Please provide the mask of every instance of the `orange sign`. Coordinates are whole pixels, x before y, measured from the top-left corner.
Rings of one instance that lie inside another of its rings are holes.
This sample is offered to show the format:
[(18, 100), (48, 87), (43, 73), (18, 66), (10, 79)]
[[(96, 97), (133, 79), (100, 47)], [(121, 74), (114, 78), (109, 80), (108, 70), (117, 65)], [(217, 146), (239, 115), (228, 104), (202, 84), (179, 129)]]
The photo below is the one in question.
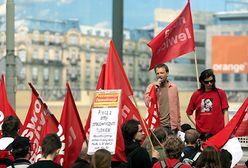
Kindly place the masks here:
[(93, 106), (94, 108), (107, 107), (119, 107), (120, 98), (121, 92), (121, 90), (100, 90), (96, 91), (94, 99)]
[(212, 40), (212, 69), (217, 73), (248, 73), (248, 37), (246, 36), (214, 36)]

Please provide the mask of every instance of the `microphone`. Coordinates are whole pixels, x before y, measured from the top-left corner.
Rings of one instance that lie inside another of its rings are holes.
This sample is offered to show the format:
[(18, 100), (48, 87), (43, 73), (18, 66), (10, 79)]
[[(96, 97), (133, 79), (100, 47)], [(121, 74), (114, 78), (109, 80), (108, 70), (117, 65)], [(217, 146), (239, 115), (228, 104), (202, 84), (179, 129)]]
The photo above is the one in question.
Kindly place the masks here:
[(160, 84), (156, 84), (156, 88), (159, 88), (161, 84), (162, 80), (161, 78), (157, 78), (159, 79), (157, 80), (159, 83)]

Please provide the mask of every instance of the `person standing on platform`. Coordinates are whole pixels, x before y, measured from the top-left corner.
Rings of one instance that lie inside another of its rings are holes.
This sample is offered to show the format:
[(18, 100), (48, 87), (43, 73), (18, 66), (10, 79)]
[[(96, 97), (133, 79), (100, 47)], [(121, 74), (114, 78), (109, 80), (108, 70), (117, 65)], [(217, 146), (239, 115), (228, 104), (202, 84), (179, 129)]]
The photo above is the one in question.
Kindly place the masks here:
[[(195, 91), (192, 95), (187, 108), (186, 112), (188, 117), (192, 123), (196, 126), (196, 130), (201, 134), (210, 133), (214, 135), (224, 128), (226, 124), (227, 124), (229, 120), (228, 113), (228, 107), (229, 107), (226, 94), (224, 90), (215, 87), (216, 80), (212, 69), (205, 69), (201, 74), (199, 78), (199, 80), (201, 84), (201, 88)], [(192, 114), (195, 112), (195, 115)]]
[(180, 119), (181, 121), (180, 112), (180, 108), (178, 92), (177, 86), (173, 83), (167, 79), (169, 73), (169, 69), (167, 65), (165, 64), (157, 64), (154, 69), (156, 76), (156, 81), (148, 85), (145, 95), (145, 103), (148, 108), (151, 100), (151, 98), (149, 95), (150, 92), (152, 87), (155, 86), (157, 94), (159, 110), (161, 127), (162, 125), (170, 135), (171, 131), (172, 133), (176, 134), (177, 132), (180, 128)]

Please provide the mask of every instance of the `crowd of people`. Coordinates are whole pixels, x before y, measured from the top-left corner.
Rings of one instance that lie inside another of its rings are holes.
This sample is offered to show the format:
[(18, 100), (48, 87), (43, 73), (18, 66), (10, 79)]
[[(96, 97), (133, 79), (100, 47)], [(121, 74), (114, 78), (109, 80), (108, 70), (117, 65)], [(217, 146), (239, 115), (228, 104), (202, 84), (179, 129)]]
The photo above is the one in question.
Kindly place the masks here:
[[(123, 124), (121, 129), (125, 147), (126, 162), (115, 163), (111, 162), (111, 153), (105, 149), (99, 149), (91, 156), (87, 154), (87, 147), (82, 149), (80, 155), (71, 168), (157, 168), (162, 168), (166, 167), (173, 168), (188, 168), (192, 167), (203, 168), (231, 168), (232, 156), (227, 150), (223, 149), (220, 151), (213, 146), (209, 146), (202, 148), (201, 144), (209, 138), (219, 132), (228, 122), (228, 101), (224, 90), (220, 89), (215, 86), (215, 75), (211, 69), (204, 70), (199, 77), (202, 87), (193, 93), (188, 106), (186, 112), (194, 127), (188, 124), (181, 125), (178, 90), (175, 84), (168, 80), (169, 69), (167, 65), (163, 64), (159, 64), (154, 69), (157, 80), (148, 86), (145, 95), (145, 102), (148, 107), (151, 99), (149, 93), (153, 85), (156, 89), (161, 125), (150, 132), (150, 144), (148, 136), (144, 139), (145, 134), (142, 129), (140, 122), (134, 119), (129, 119)], [(28, 138), (19, 136), (20, 121), (17, 117), (9, 116), (4, 119), (2, 126), (2, 137), (0, 140), (0, 151), (6, 150), (11, 152), (10, 156), (5, 156), (6, 160), (2, 161), (0, 158), (1, 163), (11, 167), (24, 168), (28, 167), (33, 168), (60, 168), (61, 166), (54, 161), (62, 146), (60, 139), (56, 134), (47, 134), (43, 140), (41, 148), (42, 156), (40, 160), (33, 164), (29, 160), (32, 149), (32, 145)]]
[[(108, 168), (112, 167), (129, 168), (161, 168), (165, 167), (184, 168), (196, 167), (203, 168), (229, 168), (231, 165), (232, 155), (227, 150), (223, 149), (221, 151), (217, 151), (214, 147), (209, 146), (204, 149), (201, 148), (201, 143), (205, 141), (205, 137), (201, 137), (197, 130), (191, 127), (187, 124), (183, 125), (185, 135), (184, 142), (177, 135), (172, 132), (167, 132), (162, 126), (158, 127), (153, 130), (150, 138), (154, 147), (140, 143), (144, 141), (144, 133), (139, 122), (134, 119), (130, 119), (122, 125), (122, 130), (125, 146), (125, 152), (127, 160), (127, 163), (120, 163), (114, 166), (111, 161), (111, 154), (108, 150), (102, 149), (97, 150), (92, 156), (87, 154), (87, 147), (82, 150), (79, 157), (71, 167), (72, 168)], [(61, 147), (61, 143), (57, 134), (47, 134), (43, 140), (41, 148), (42, 156), (40, 160), (35, 163), (31, 163), (29, 160), (32, 147), (30, 140), (26, 137), (19, 136), (18, 131), (19, 133), (20, 122), (18, 118), (13, 116), (6, 117), (2, 126), (2, 131), (3, 135), (0, 140), (1, 150), (10, 150), (12, 155), (7, 158), (10, 162), (4, 162), (4, 164), (8, 163), (7, 166), (19, 168), (24, 168), (28, 167), (33, 168), (58, 168), (63, 167), (54, 162), (54, 161)]]

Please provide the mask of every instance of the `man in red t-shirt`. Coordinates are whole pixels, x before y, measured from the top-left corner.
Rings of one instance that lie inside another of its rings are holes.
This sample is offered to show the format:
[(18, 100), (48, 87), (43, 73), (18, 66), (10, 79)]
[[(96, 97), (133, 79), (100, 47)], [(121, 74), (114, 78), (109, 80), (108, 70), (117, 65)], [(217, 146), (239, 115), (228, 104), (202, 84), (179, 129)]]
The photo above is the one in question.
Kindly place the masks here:
[[(186, 111), (188, 117), (191, 121), (196, 127), (197, 131), (203, 134), (204, 133), (209, 133), (213, 134), (213, 135), (217, 133), (227, 124), (229, 120), (228, 113), (228, 107), (229, 107), (226, 94), (224, 90), (215, 87), (215, 76), (212, 69), (205, 69), (201, 74), (199, 78), (199, 80), (201, 83), (201, 88), (194, 92), (192, 95)], [(193, 114), (195, 110), (195, 115), (193, 115)]]

